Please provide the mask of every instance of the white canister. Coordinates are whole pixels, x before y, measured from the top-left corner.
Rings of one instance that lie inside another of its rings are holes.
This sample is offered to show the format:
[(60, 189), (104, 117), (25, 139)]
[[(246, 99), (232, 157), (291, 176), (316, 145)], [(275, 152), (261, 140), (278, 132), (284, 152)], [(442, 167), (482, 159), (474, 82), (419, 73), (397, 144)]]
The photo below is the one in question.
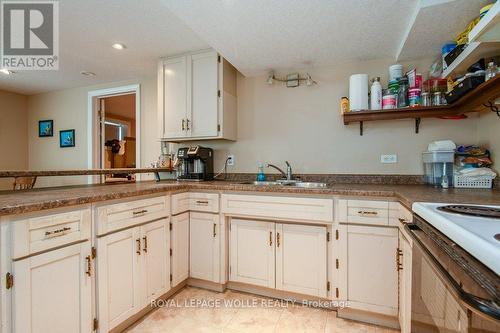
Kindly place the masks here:
[(400, 64), (394, 64), (396, 65), (391, 65), (389, 68), (389, 81), (395, 80), (401, 78), (403, 75), (403, 66)]
[(357, 111), (364, 110), (368, 109), (368, 74), (355, 74), (350, 76), (349, 85), (349, 93), (350, 111)]

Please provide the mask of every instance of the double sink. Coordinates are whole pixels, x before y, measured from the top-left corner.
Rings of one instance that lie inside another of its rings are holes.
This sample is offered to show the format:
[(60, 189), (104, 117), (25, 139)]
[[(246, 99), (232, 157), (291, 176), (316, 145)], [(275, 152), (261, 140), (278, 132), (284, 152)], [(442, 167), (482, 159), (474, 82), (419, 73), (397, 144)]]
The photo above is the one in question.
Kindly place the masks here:
[(282, 186), (298, 188), (326, 188), (327, 184), (326, 183), (318, 182), (309, 182), (295, 181), (283, 180), (280, 180), (276, 181), (262, 181), (244, 182), (240, 184), (244, 184), (260, 186)]

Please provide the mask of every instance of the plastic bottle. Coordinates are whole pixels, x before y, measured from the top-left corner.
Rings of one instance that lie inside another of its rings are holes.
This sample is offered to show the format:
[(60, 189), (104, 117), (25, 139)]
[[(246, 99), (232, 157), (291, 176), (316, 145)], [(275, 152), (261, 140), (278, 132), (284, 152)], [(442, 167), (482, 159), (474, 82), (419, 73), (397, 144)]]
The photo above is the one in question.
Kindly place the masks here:
[(371, 110), (378, 110), (382, 109), (382, 87), (380, 83), (380, 77), (373, 78), (373, 82), (371, 86), (370, 97), (371, 95), (370, 107), (371, 105)]
[(264, 172), (264, 167), (262, 163), (259, 163), (258, 168), (258, 170), (256, 180), (259, 181), (264, 181), (266, 180), (266, 176)]

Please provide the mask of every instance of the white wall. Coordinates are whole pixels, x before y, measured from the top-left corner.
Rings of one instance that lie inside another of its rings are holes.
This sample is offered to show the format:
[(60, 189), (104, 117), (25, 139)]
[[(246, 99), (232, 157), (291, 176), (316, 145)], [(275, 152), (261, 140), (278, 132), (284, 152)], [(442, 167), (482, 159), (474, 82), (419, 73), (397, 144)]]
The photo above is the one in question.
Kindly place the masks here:
[(487, 147), (492, 155), (494, 163), (496, 159), (497, 163), (493, 165), (493, 169), (498, 173), (500, 172), (500, 165), (498, 165), (500, 162), (500, 118), (495, 113), (491, 112), (482, 113), (480, 117), (478, 122), (477, 137), (478, 137), (477, 142), (481, 145)]
[[(342, 96), (348, 96), (348, 84), (349, 76), (354, 73), (368, 73), (370, 77), (381, 76), (383, 85), (386, 85), (388, 67), (393, 60), (369, 61), (361, 63), (342, 64), (334, 67), (308, 69), (300, 72), (308, 71), (319, 84), (313, 87), (286, 88), (277, 84), (270, 86), (266, 84), (266, 76), (252, 78), (238, 77), (238, 142), (199, 143), (216, 149), (216, 169), (220, 170), (227, 154), (235, 154), (235, 167), (230, 167), (229, 172), (256, 172), (258, 162), (272, 162), (282, 166), (285, 160), (290, 161), (296, 173), (351, 173), (374, 174), (423, 174), (421, 152), (425, 150), (430, 141), (442, 139), (451, 139), (459, 143), (475, 143), (477, 119), (459, 120), (422, 119), (420, 134), (415, 134), (414, 120), (402, 120), (365, 123), (364, 136), (359, 136), (359, 124), (344, 125), (339, 110), (339, 101)], [(398, 154), (398, 164), (380, 164), (380, 154)], [(426, 73), (431, 60), (417, 63), (417, 68), (421, 73)]]
[[(28, 118), (27, 107), (27, 97), (23, 95), (4, 91), (0, 91), (0, 170), (24, 170), (28, 169), (28, 137), (27, 122)], [(0, 178), (0, 190), (12, 188), (13, 179), (9, 178)]]
[[(141, 166), (148, 166), (158, 157), (160, 146), (156, 132), (157, 124), (156, 77), (144, 78), (146, 79), (70, 89), (29, 96), (28, 102), (29, 118), (28, 122), (29, 132), (29, 169), (38, 170), (83, 169), (87, 168), (87, 106), (88, 92), (92, 90), (101, 89), (139, 83), (141, 87)], [(86, 177), (44, 177), (39, 180), (37, 186), (54, 186), (86, 183)], [(54, 138), (38, 138), (38, 123), (39, 119), (54, 119)], [(59, 131), (64, 129), (75, 129), (75, 148), (59, 148)]]

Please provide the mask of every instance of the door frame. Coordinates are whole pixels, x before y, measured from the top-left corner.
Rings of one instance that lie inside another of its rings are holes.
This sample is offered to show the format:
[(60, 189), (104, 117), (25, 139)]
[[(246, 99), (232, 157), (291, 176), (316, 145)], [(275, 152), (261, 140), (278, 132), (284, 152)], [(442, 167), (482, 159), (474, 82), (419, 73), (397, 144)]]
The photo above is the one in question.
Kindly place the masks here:
[[(100, 98), (130, 94), (135, 94), (135, 98), (136, 144), (136, 167), (140, 167), (141, 163), (141, 103), (140, 84), (132, 84), (130, 85), (94, 90), (88, 91), (87, 120), (87, 167), (90, 169), (101, 169), (99, 152), (101, 151), (94, 149), (99, 143), (99, 129), (98, 124), (99, 118), (97, 114), (98, 110), (98, 102)], [(89, 184), (99, 182), (100, 176), (89, 176), (87, 181)], [(140, 174), (136, 176), (140, 181)]]

